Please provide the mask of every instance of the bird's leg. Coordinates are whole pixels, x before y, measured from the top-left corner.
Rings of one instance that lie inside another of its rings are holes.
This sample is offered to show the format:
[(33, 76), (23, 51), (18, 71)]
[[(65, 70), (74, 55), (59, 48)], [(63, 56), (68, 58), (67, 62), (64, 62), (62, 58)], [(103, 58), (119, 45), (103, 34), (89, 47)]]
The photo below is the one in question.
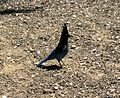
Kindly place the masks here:
[(64, 66), (65, 64), (61, 58), (61, 62), (63, 63)]
[(58, 61), (60, 66), (62, 69), (62, 65), (59, 59)]

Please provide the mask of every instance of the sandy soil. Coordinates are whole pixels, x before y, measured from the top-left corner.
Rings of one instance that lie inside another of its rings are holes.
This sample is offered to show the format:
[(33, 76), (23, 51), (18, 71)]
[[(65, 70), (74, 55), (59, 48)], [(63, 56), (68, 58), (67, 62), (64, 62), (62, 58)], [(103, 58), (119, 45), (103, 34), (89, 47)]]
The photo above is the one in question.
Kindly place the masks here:
[[(120, 98), (120, 1), (118, 0), (1, 0), (0, 3), (0, 98)], [(46, 63), (46, 67), (42, 68), (37, 68), (35, 64), (50, 53), (50, 52), (57, 44), (59, 40), (62, 27), (63, 23), (67, 23), (68, 29), (72, 36), (69, 40), (69, 44), (70, 50), (68, 54), (64, 59), (65, 64), (62, 69), (59, 67), (59, 63), (55, 60), (49, 61)], [(40, 53), (38, 57), (39, 51)]]

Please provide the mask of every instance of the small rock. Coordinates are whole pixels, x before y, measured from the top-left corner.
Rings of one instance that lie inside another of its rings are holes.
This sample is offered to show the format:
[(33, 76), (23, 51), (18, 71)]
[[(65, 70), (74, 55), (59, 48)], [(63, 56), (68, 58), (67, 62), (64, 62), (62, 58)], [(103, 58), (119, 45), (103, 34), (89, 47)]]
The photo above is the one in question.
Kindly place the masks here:
[(99, 98), (99, 96), (95, 96), (95, 98)]
[(61, 94), (61, 97), (65, 97), (65, 95), (63, 94)]
[(120, 80), (120, 77), (116, 78), (119, 80)]
[(33, 77), (35, 77), (34, 73), (32, 76)]
[(3, 95), (2, 98), (7, 98), (7, 96)]
[[(38, 65), (40, 61), (36, 62), (33, 64)], [(46, 65), (46, 63), (42, 63), (42, 65)]]
[(28, 49), (31, 51), (29, 52), (34, 52), (36, 50), (32, 48)]
[(73, 18), (76, 18), (78, 16), (74, 15), (73, 14)]
[(70, 24), (70, 21), (67, 21), (67, 24)]
[(80, 49), (78, 48), (80, 47), (76, 47), (76, 50)]
[(18, 24), (20, 25), (18, 26), (23, 27), (23, 24), (21, 23)]
[(114, 92), (116, 90), (114, 89), (110, 89), (111, 92)]
[(40, 56), (40, 51), (37, 51), (36, 54), (36, 56)]
[(15, 45), (19, 46), (22, 44), (18, 43)]
[(101, 55), (102, 54), (97, 54), (94, 56), (98, 56), (97, 57)]
[(13, 48), (15, 48), (13, 49), (17, 48), (16, 44)]
[(76, 45), (72, 45), (71, 48), (71, 49), (75, 49), (76, 47)]
[(78, 25), (79, 26), (81, 26), (83, 24), (79, 22)]
[(11, 58), (12, 57), (7, 57), (7, 60), (10, 60)]
[(48, 49), (50, 48), (46, 48), (46, 51), (50, 50)]
[(3, 74), (2, 70), (1, 72), (0, 70), (0, 74)]
[(73, 85), (72, 81), (69, 85), (73, 86), (71, 85)]
[(49, 93), (53, 93), (54, 92), (50, 89), (44, 89), (43, 92), (43, 94)]
[(82, 59), (86, 60), (89, 58), (87, 57), (85, 57)]
[(86, 62), (85, 62), (81, 63), (79, 64), (82, 65), (86, 64)]
[(77, 35), (76, 40), (80, 40), (80, 36), (79, 38)]
[(58, 90), (58, 86), (55, 86), (54, 89), (57, 90)]
[(115, 38), (119, 39), (120, 37), (120, 36), (116, 36)]
[(2, 63), (2, 60), (0, 60), (0, 63)]
[(62, 86), (59, 87), (62, 91), (63, 87)]
[(96, 52), (96, 48), (92, 50), (92, 52)]
[(101, 41), (101, 38), (97, 38), (98, 41)]

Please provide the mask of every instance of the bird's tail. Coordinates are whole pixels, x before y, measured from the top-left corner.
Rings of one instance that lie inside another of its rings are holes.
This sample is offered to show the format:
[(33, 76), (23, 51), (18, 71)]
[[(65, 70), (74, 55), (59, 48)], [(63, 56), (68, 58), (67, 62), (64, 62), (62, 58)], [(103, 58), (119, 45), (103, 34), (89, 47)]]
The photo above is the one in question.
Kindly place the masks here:
[(38, 63), (40, 64), (37, 64), (37, 67), (42, 67), (44, 62), (45, 62), (49, 59), (47, 58), (43, 59), (43, 60)]

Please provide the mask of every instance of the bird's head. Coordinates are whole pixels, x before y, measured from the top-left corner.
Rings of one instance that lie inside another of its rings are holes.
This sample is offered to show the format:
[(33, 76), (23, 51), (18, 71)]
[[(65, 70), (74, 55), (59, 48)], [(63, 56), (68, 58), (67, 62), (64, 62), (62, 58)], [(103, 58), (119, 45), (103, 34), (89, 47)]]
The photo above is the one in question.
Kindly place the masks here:
[(62, 32), (61, 37), (65, 38), (69, 38), (70, 37), (69, 32), (68, 32), (66, 23), (64, 23)]

